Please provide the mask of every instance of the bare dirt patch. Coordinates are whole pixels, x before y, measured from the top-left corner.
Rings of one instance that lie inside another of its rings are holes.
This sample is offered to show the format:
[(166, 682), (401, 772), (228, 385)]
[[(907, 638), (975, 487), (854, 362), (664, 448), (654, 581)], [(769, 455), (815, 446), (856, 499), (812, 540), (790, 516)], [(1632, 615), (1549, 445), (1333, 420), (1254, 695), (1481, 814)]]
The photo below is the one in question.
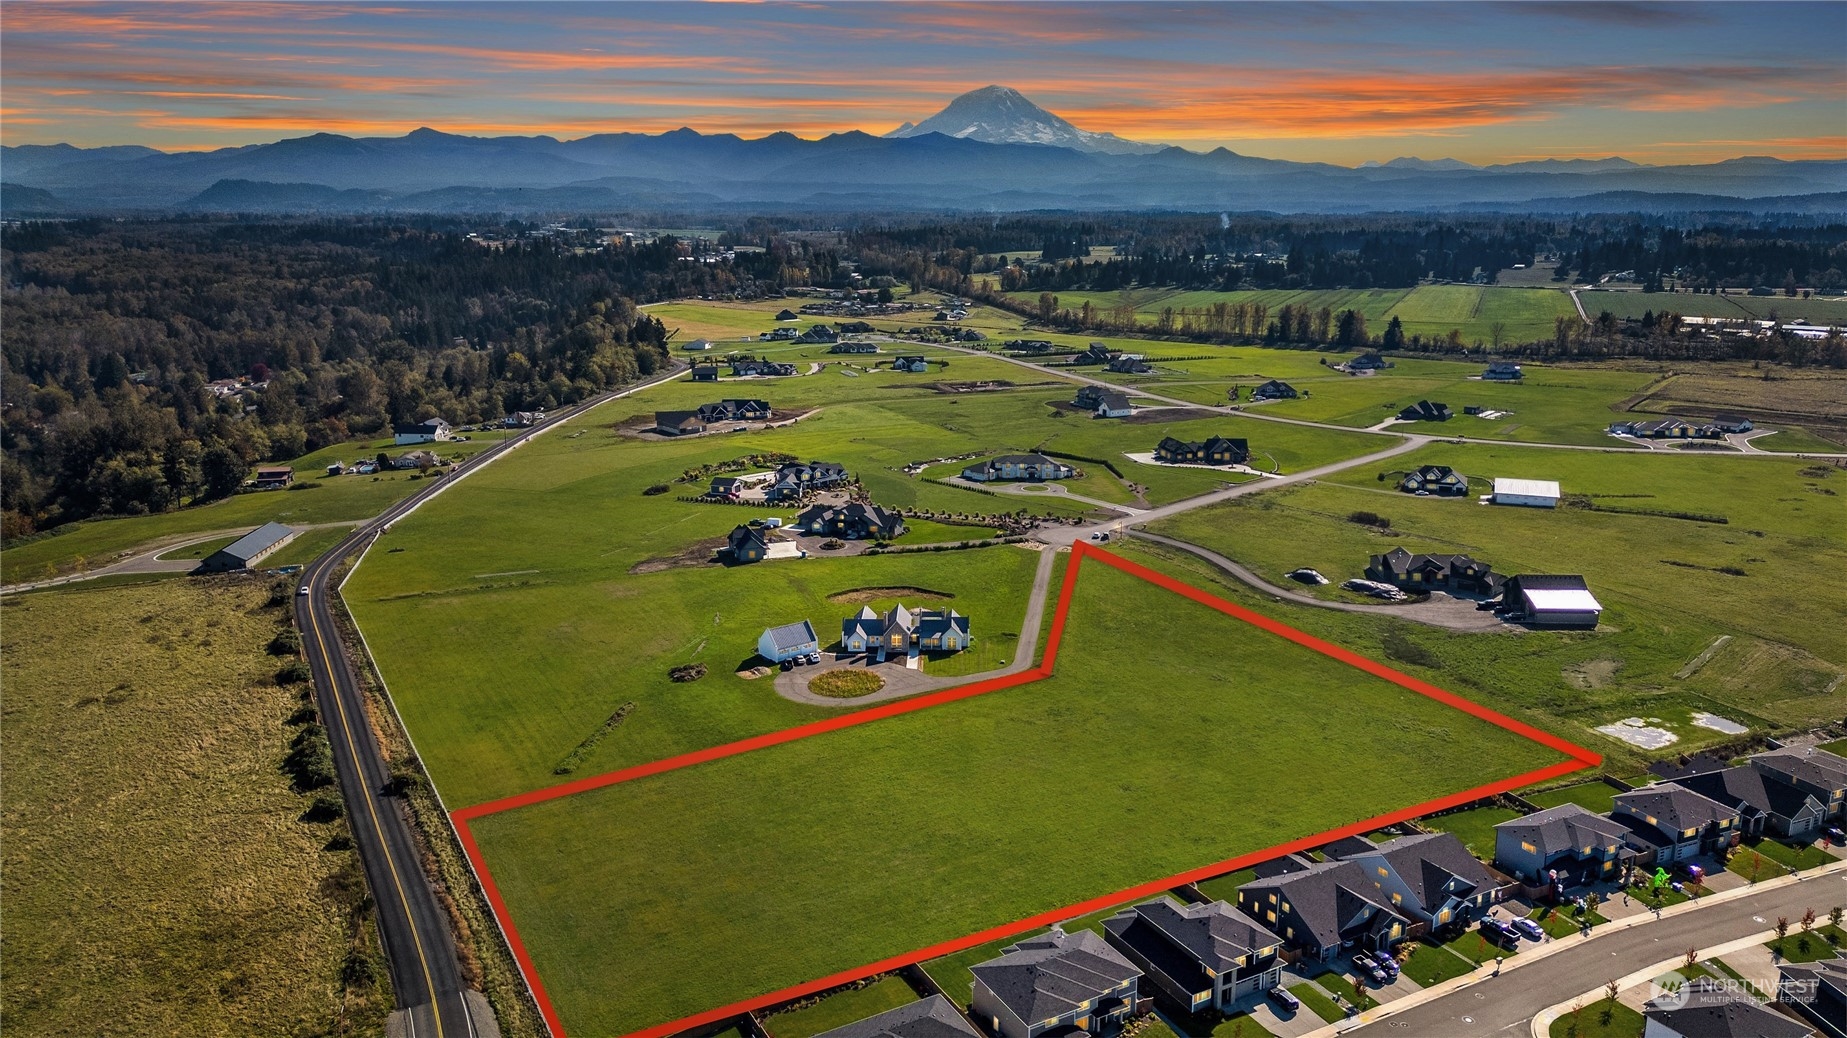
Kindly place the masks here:
[(828, 602), (848, 604), (860, 604), (886, 598), (896, 598), (941, 601), (955, 599), (955, 594), (910, 586), (892, 586), (888, 587), (866, 587), (850, 589), (832, 594), (827, 597)]
[(714, 554), (727, 543), (724, 537), (715, 537), (692, 542), (673, 555), (661, 556), (646, 559), (632, 566), (628, 572), (632, 574), (641, 574), (658, 572), (673, 568), (678, 568), (719, 565)]
[(808, 682), (808, 690), (818, 695), (842, 699), (859, 698), (879, 691), (884, 685), (883, 677), (864, 669), (842, 668), (829, 670), (816, 675)]
[(1598, 658), (1563, 668), (1562, 675), (1567, 682), (1577, 688), (1586, 690), (1607, 687), (1624, 665), (1622, 660), (1607, 658)]

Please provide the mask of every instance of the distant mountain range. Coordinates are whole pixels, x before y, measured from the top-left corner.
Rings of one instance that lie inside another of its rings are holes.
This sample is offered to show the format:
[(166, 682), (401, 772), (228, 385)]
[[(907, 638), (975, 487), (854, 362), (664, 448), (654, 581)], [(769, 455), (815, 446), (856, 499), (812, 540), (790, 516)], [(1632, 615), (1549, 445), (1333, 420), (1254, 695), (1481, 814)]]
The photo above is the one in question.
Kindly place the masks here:
[(1200, 153), (1081, 130), (1006, 87), (990, 86), (963, 95), (924, 121), (876, 137), (856, 130), (809, 141), (784, 132), (753, 140), (681, 129), (656, 135), (612, 132), (564, 142), (549, 136), (468, 137), (421, 128), (401, 137), (356, 138), (324, 133), (252, 146), (169, 154), (134, 145), (85, 149), (64, 144), (0, 147), (0, 209), (9, 216), (131, 212), (216, 212), (286, 214), (389, 212), (567, 214), (682, 209), (712, 212), (762, 210), (1018, 211), (1031, 209), (1334, 212), (1390, 210), (1838, 212), (1847, 186), (1847, 161), (1746, 157), (1705, 165), (1643, 166), (1621, 158), (1539, 161), (1480, 167), (1451, 159), (1401, 158), (1355, 168), (1243, 156), (1223, 148)]

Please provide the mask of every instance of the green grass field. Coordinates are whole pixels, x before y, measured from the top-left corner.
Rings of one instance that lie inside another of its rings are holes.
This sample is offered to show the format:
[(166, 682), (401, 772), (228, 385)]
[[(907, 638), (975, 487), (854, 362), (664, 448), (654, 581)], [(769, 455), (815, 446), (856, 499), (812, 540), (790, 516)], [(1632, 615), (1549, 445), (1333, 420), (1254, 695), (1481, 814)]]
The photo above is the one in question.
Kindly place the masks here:
[[(332, 446), (286, 463), (296, 468), (298, 489), (242, 493), (212, 504), (153, 515), (91, 520), (62, 526), (47, 534), (8, 544), (0, 557), (0, 582), (11, 584), (109, 564), (124, 553), (222, 530), (232, 539), (270, 520), (296, 526), (367, 519), (426, 485), (408, 472), (389, 472), (372, 475), (326, 476), (325, 466), (335, 460), (369, 459), (381, 451), (396, 456), (414, 448), (393, 448), (389, 437)], [(467, 458), (501, 440), (505, 433), (470, 433), (471, 441), (441, 444), (439, 451), (444, 458)]]
[[(1467, 343), (1491, 341), (1495, 322), (1502, 323), (1504, 342), (1522, 342), (1551, 338), (1556, 316), (1576, 316), (1568, 294), (1555, 288), (1526, 288), (1456, 285), (1425, 285), (1410, 289), (1257, 290), (1228, 292), (1163, 289), (1134, 289), (1117, 292), (1057, 292), (1059, 308), (1078, 310), (1086, 300), (1107, 313), (1127, 301), (1135, 306), (1139, 324), (1151, 328), (1164, 309), (1208, 309), (1217, 304), (1264, 303), (1272, 315), (1284, 305), (1304, 305), (1315, 311), (1325, 306), (1337, 314), (1350, 308), (1365, 313), (1371, 333), (1380, 334), (1393, 316), (1399, 317), (1406, 333), (1439, 339), (1455, 328)], [(1014, 297), (1030, 306), (1037, 303), (1038, 293), (1018, 293)]]
[(1579, 783), (1541, 793), (1525, 795), (1525, 799), (1542, 809), (1560, 806), (1567, 803), (1577, 804), (1595, 813), (1607, 813), (1613, 805), (1613, 797), (1617, 792), (1616, 788), (1600, 781)]
[[(1822, 575), (1847, 567), (1847, 548), (1837, 534), (1847, 523), (1847, 504), (1799, 460), (1732, 457), (1707, 458), (1442, 445), (1336, 475), (1331, 480), (1214, 506), (1156, 524), (1155, 531), (1217, 549), (1279, 584), (1297, 566), (1312, 566), (1336, 581), (1362, 573), (1369, 555), (1400, 545), (1417, 552), (1466, 552), (1505, 573), (1583, 573), (1606, 610), (1598, 631), (1468, 635), (1290, 606), (1287, 621), (1338, 640), (1378, 643), (1393, 630), (1407, 669), (1450, 682), (1509, 712), (1562, 731), (1620, 760), (1637, 760), (1636, 750), (1588, 730), (1630, 716), (1661, 717), (1679, 737), (1674, 753), (1721, 740), (1723, 734), (1691, 723), (1694, 712), (1714, 713), (1759, 730), (1791, 730), (1837, 718), (1841, 701), (1832, 688), (1847, 668), (1847, 651), (1837, 633), (1847, 625), (1847, 609)], [(1559, 480), (1566, 493), (1589, 494), (1599, 506), (1723, 515), (1726, 525), (1618, 512), (1510, 508), (1404, 495), (1376, 477), (1424, 463), (1452, 465), (1482, 486), (1494, 475)], [(1385, 533), (1345, 519), (1355, 510), (1371, 510), (1393, 522)], [(1701, 666), (1682, 674), (1723, 634), (1734, 636)], [(1331, 585), (1309, 593), (1332, 599), (1354, 600)]]
[[(1012, 660), (1038, 555), (1020, 548), (772, 562), (738, 568), (668, 565), (689, 551), (703, 559), (733, 525), (775, 512), (676, 500), (705, 490), (706, 482), (674, 482), (686, 470), (768, 451), (840, 461), (880, 504), (990, 514), (1020, 510), (1076, 516), (1094, 507), (1053, 497), (986, 494), (907, 475), (906, 464), (985, 449), (1050, 449), (1113, 460), (1158, 503), (1217, 489), (1224, 473), (1135, 464), (1122, 451), (1152, 449), (1162, 435), (1242, 435), (1288, 470), (1361, 454), (1389, 441), (1365, 434), (1303, 429), (1231, 417), (1158, 425), (1056, 417), (1047, 400), (1068, 399), (1068, 387), (947, 396), (905, 382), (893, 389), (831, 373), (784, 380), (763, 391), (777, 406), (786, 397), (821, 409), (795, 426), (762, 432), (668, 441), (637, 440), (616, 430), (637, 415), (720, 396), (721, 390), (679, 382), (610, 404), (553, 430), (393, 526), (356, 571), (344, 592), (437, 785), (457, 807), (555, 782), (554, 769), (627, 701), (638, 706), (579, 763), (578, 774), (594, 773), (804, 723), (830, 711), (785, 701), (764, 682), (735, 678), (765, 627), (808, 617), (829, 643), (856, 605), (828, 602), (831, 595), (864, 587), (915, 587), (954, 593), (954, 607), (973, 618), (976, 648), (930, 667), (946, 677), (976, 673)], [(1087, 475), (1074, 490), (1124, 502), (1130, 495), (1100, 464), (1080, 462)], [(899, 543), (984, 537), (987, 531), (922, 523)], [(670, 683), (668, 669), (689, 662), (705, 662), (712, 673), (691, 686)], [(644, 497), (642, 490), (664, 482), (672, 492)]]
[(6, 968), (0, 982), (9, 1031), (20, 1034), (157, 1034), (281, 1036), (382, 1032), (392, 998), (382, 987), (342, 996), (341, 971), (351, 939), (347, 910), (329, 891), (365, 892), (354, 852), (323, 849), (336, 828), (300, 820), (311, 799), (295, 793), (279, 767), (294, 730), (284, 723), (301, 701), (271, 679), (280, 661), (264, 651), (284, 610), (266, 606), (267, 587), (253, 581), (171, 579), (125, 589), (64, 589), (6, 599), (0, 610), (0, 670), (6, 689), (6, 735), (0, 753), (7, 779), (0, 886), (7, 908)]
[(1520, 813), (1509, 808), (1495, 807), (1479, 807), (1432, 818), (1422, 819), (1419, 824), (1427, 829), (1454, 834), (1477, 856), (1489, 861), (1493, 858), (1495, 845), (1494, 825), (1520, 817)]
[(1442, 946), (1419, 941), (1410, 944), (1410, 953), (1401, 966), (1404, 975), (1426, 988), (1469, 972), (1473, 969), (1475, 964), (1459, 957)]
[(902, 978), (888, 975), (862, 987), (849, 988), (828, 995), (812, 1005), (767, 1017), (763, 1025), (773, 1038), (808, 1038), (917, 1001), (919, 997)]
[(1641, 1013), (1619, 1002), (1601, 999), (1573, 1011), (1568, 1010), (1553, 1021), (1549, 1028), (1549, 1038), (1633, 1038), (1645, 1030), (1648, 1023)]
[(1847, 327), (1847, 301), (1840, 297), (1800, 299), (1780, 296), (1754, 296), (1731, 294), (1720, 296), (1685, 293), (1644, 293), (1632, 291), (1579, 291), (1586, 313), (1594, 318), (1605, 309), (1620, 318), (1639, 318), (1649, 311), (1659, 314), (1671, 312), (1687, 316), (1716, 317), (1742, 320), (1780, 318), (1786, 322), (1801, 320), (1814, 324)]
[[(1004, 949), (1023, 939), (1049, 931), (1049, 927), (1030, 930), (1019, 934), (988, 942), (922, 963), (922, 967), (953, 1001), (967, 1009), (972, 997), (973, 976), (969, 968), (1000, 956)], [(1130, 905), (1118, 905), (1085, 915), (1059, 924), (1067, 932), (1089, 930), (1103, 937), (1102, 922)]]
[[(1268, 635), (1096, 563), (1082, 573), (1057, 678), (478, 819), (474, 832), (567, 1028), (621, 1033), (1120, 889), (1557, 760), (1540, 746)], [(1300, 783), (1295, 761), (1340, 754), (1363, 729), (1372, 763), (1363, 782)], [(1206, 651), (1162, 653), (1133, 661), (1134, 683), (1123, 683), (1124, 648), (1169, 638), (1178, 621)], [(1330, 694), (1361, 727), (1325, 723)], [(1259, 725), (1276, 737), (1253, 741), (1242, 734)]]

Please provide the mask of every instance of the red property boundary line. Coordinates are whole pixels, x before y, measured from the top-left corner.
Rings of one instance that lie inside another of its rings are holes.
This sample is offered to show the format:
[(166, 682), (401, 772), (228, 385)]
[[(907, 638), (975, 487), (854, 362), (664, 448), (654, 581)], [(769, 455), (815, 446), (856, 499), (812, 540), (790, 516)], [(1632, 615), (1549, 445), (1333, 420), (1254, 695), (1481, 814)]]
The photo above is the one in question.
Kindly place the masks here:
[(624, 1038), (660, 1038), (812, 994), (902, 966), (945, 955), (1270, 860), (1554, 778), (1602, 763), (1601, 755), (1420, 680), (1081, 541), (1073, 546), (1040, 666), (1031, 670), (894, 702), (788, 729), (458, 809), (449, 813), (465, 851), (553, 1036), (565, 1038), (565, 1031), (468, 824), (474, 819), (1034, 682), (1052, 676), (1082, 561), (1093, 559), (1360, 670), (1464, 712), (1564, 754), (1568, 760), (1125, 889), (738, 1002), (632, 1032)]

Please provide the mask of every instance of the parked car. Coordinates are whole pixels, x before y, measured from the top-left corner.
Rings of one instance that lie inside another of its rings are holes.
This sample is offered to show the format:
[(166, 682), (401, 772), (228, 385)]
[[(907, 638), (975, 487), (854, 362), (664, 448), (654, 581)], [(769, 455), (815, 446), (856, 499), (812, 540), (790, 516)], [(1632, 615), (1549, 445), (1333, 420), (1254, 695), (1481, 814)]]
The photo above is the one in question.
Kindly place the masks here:
[(1847, 843), (1847, 833), (1840, 827), (1831, 827), (1826, 830), (1824, 834), (1830, 842), (1837, 845)]
[(1377, 950), (1372, 953), (1372, 959), (1386, 974), (1390, 978), (1396, 978), (1400, 972), (1400, 968), (1394, 956), (1385, 950)]
[(1266, 992), (1267, 997), (1286, 1013), (1293, 1013), (1299, 1010), (1301, 1006), (1299, 999), (1281, 986), (1275, 986)]
[(1514, 921), (1511, 925), (1513, 930), (1519, 934), (1531, 940), (1537, 941), (1543, 939), (1545, 931), (1536, 922), (1530, 919), (1522, 918)]
[(1518, 937), (1512, 930), (1498, 920), (1491, 918), (1483, 918), (1481, 922), (1479, 928), (1491, 943), (1502, 946), (1510, 946), (1518, 943)]
[(1387, 980), (1385, 972), (1366, 954), (1356, 954), (1350, 959), (1357, 977), (1371, 980), (1376, 984), (1384, 985)]
[(821, 657), (818, 652), (816, 653), (810, 653), (805, 657), (806, 663), (813, 665), (821, 663)]

